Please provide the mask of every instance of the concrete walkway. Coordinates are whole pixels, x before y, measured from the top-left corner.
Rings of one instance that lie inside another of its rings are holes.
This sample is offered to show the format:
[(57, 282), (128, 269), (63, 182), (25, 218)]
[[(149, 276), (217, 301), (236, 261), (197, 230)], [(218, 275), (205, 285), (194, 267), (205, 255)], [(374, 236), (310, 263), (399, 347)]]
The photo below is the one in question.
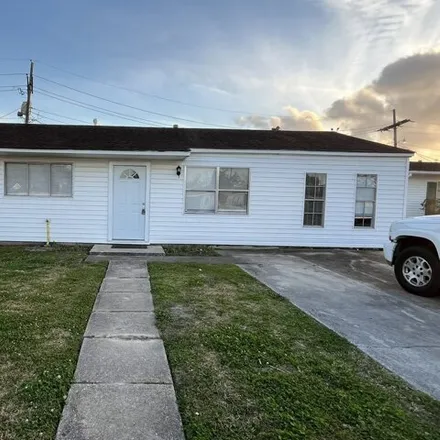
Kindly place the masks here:
[(163, 344), (156, 327), (153, 304), (146, 263), (135, 259), (125, 259), (121, 261), (111, 261), (86, 329), (74, 379), (56, 436), (57, 440), (182, 440), (184, 436), (170, 372)]

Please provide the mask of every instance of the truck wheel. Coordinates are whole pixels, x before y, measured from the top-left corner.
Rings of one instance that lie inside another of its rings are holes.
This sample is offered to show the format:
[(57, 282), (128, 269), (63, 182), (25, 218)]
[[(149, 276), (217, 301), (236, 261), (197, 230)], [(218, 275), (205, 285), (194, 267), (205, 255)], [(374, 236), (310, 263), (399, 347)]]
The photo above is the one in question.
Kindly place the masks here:
[(423, 247), (410, 247), (402, 251), (397, 258), (394, 267), (395, 276), (400, 285), (407, 291), (420, 296), (431, 297), (439, 294), (440, 286), (440, 263), (438, 257), (428, 249)]

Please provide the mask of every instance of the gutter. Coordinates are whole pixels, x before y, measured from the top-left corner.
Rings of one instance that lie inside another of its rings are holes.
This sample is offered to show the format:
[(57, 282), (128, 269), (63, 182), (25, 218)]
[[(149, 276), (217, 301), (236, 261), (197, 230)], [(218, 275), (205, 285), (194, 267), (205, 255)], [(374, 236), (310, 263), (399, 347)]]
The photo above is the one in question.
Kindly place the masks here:
[(7, 156), (38, 156), (50, 156), (73, 157), (111, 158), (125, 158), (152, 159), (171, 159), (178, 160), (185, 159), (191, 155), (191, 151), (168, 151), (164, 152), (158, 151), (124, 151), (118, 150), (114, 151), (104, 150), (77, 150), (71, 149), (67, 150), (51, 149), (24, 149), (0, 148), (0, 155)]

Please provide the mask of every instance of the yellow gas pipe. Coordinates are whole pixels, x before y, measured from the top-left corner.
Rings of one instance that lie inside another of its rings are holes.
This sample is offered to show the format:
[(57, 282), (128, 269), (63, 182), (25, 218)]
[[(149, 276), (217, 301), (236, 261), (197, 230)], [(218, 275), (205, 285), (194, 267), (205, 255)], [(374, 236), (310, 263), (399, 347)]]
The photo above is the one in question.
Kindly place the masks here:
[(46, 246), (50, 246), (51, 239), (50, 234), (50, 220), (48, 219), (46, 219)]

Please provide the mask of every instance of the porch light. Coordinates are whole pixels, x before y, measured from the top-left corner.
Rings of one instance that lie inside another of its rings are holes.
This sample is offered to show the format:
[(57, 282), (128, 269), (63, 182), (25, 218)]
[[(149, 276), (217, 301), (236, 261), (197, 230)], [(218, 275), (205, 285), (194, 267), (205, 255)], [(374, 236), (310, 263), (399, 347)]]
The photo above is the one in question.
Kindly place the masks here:
[(179, 178), (181, 174), (181, 167), (180, 165), (176, 167), (176, 174)]

